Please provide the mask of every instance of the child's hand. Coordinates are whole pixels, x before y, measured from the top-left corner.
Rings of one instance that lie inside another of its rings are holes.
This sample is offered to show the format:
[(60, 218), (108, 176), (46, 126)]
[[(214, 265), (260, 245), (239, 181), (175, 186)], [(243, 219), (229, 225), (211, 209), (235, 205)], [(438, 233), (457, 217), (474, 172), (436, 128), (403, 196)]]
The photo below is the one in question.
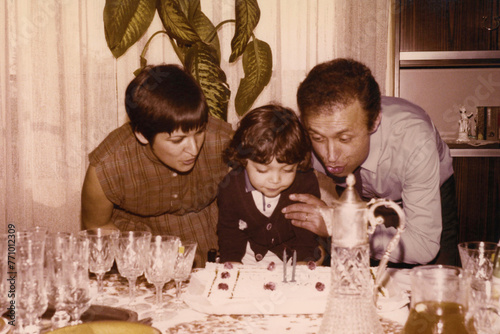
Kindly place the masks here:
[(317, 206), (327, 206), (321, 199), (309, 194), (291, 194), (290, 199), (301, 203), (292, 204), (282, 209), (282, 211), (287, 219), (291, 219), (292, 224), (298, 227), (304, 228), (320, 236), (326, 237), (328, 234), (323, 218), (317, 211)]

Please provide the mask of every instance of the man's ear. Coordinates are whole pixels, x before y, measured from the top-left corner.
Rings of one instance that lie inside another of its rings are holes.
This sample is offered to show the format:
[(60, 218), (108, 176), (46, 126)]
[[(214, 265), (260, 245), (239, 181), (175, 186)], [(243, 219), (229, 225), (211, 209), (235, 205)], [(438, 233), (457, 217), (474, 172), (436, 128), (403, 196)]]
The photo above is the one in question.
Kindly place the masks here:
[(143, 134), (137, 131), (134, 131), (134, 133), (137, 139), (141, 144), (145, 145), (149, 144), (149, 141), (145, 138)]
[(379, 127), (381, 122), (382, 114), (380, 111), (379, 113), (373, 124), (373, 126), (371, 130), (370, 129), (370, 134), (375, 133), (378, 128)]

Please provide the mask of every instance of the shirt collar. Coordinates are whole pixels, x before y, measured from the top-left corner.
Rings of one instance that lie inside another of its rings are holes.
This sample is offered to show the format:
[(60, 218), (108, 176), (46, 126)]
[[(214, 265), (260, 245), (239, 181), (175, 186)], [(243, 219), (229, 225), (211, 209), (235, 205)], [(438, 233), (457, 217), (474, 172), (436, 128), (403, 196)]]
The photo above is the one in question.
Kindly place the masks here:
[(246, 192), (251, 192), (256, 190), (258, 190), (254, 188), (249, 179), (248, 174), (245, 168), (244, 172), (245, 180), (245, 188)]
[(377, 172), (376, 171), (377, 165), (380, 158), (381, 152), (381, 147), (383, 132), (383, 122), (384, 118), (382, 117), (380, 124), (376, 131), (370, 135), (370, 147), (368, 156), (365, 161), (361, 164), (361, 168), (365, 169), (373, 173)]

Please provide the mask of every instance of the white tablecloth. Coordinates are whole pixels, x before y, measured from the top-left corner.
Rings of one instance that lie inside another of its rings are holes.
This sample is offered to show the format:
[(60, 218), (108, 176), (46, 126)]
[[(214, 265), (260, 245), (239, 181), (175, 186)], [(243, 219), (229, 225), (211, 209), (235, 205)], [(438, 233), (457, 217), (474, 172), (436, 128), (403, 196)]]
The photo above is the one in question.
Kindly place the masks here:
[[(164, 333), (276, 333), (317, 333), (321, 324), (322, 314), (241, 314), (217, 315), (200, 312), (189, 309), (185, 309), (173, 314), (170, 319), (161, 321), (153, 321), (152, 326), (158, 328)], [(128, 287), (128, 281), (117, 274), (106, 274), (105, 279), (105, 291), (107, 296), (117, 297), (118, 302), (110, 306), (124, 308), (129, 308)], [(399, 333), (408, 315), (408, 305), (388, 312), (379, 313), (385, 333)], [(137, 312), (140, 320), (154, 309), (154, 286), (148, 283), (144, 277), (139, 277), (137, 284), (137, 292), (136, 303), (149, 306), (147, 310)], [(400, 270), (388, 269), (392, 279), (403, 291), (409, 291), (410, 286), (409, 277), (409, 270)], [(175, 289), (171, 281), (163, 289), (165, 303), (173, 294)], [(92, 281), (93, 291), (96, 292), (96, 282)], [(188, 283), (184, 283), (184, 292)]]

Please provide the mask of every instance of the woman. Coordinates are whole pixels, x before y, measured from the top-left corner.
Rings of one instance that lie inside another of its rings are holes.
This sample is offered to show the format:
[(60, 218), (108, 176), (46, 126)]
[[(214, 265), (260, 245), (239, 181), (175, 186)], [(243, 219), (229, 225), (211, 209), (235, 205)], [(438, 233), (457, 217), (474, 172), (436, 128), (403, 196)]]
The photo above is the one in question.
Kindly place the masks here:
[(130, 121), (112, 132), (89, 156), (90, 164), (85, 179), (82, 192), (82, 221), (85, 228), (108, 227), (124, 230), (148, 230), (155, 234), (169, 234), (196, 241), (198, 245), (195, 266), (205, 266), (208, 249), (217, 248), (216, 228), (218, 212), (216, 202), (217, 186), (229, 169), (222, 159), (222, 152), (232, 136), (231, 126), (227, 123), (209, 116), (205, 98), (200, 88), (191, 75), (176, 65), (161, 65), (146, 68), (127, 86), (125, 104)]

